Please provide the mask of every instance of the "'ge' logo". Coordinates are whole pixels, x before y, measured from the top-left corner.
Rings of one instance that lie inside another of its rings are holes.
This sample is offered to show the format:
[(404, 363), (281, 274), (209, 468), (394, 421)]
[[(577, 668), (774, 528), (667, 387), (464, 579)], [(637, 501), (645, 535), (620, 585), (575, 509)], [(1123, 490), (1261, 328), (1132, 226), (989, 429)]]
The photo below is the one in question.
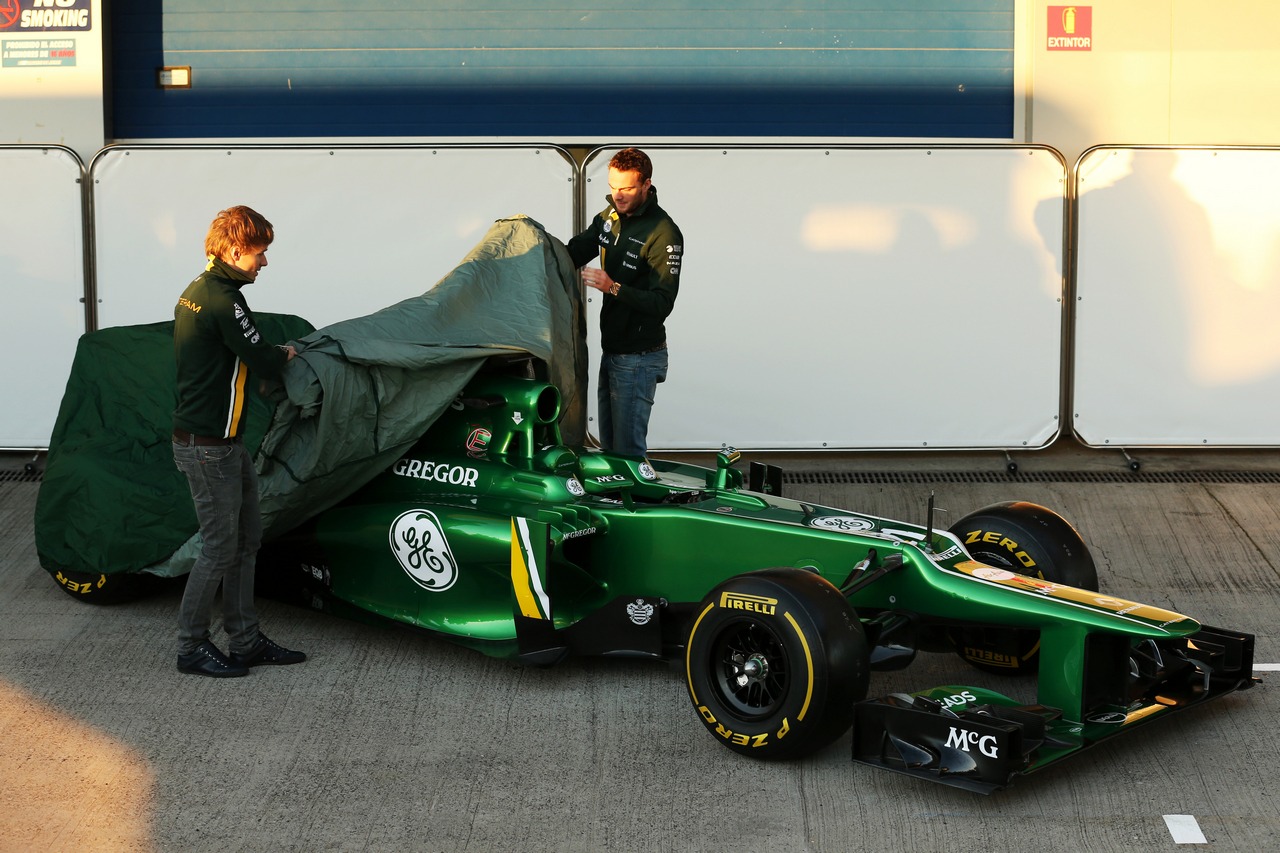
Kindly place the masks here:
[(395, 519), (388, 533), (392, 550), (401, 566), (416, 584), (429, 591), (440, 592), (448, 589), (456, 582), (458, 574), (456, 561), (452, 554), (437, 517), (428, 510), (416, 509), (403, 513)]
[(873, 530), (875, 525), (868, 519), (851, 516), (820, 516), (810, 519), (809, 526), (816, 528), (845, 533), (852, 533)]

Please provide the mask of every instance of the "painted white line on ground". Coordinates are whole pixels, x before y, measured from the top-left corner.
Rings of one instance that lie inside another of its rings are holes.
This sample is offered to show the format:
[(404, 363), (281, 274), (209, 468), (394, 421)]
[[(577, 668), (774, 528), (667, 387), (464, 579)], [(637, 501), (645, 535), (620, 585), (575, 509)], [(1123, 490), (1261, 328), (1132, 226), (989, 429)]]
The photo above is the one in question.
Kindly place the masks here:
[(1180, 844), (1207, 844), (1207, 841), (1201, 830), (1195, 817), (1191, 815), (1163, 815), (1164, 819), (1175, 843)]
[(1263, 671), (1280, 671), (1280, 664), (1274, 663), (1267, 663), (1261, 664), (1255, 663), (1253, 667), (1254, 672)]

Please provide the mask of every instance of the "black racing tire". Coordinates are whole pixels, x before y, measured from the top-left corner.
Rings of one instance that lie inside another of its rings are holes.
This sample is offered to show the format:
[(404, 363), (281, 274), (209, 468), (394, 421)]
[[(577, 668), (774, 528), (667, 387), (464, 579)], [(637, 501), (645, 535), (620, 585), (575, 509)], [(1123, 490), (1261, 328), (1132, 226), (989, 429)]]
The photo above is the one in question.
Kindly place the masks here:
[(92, 573), (62, 569), (52, 573), (53, 580), (69, 595), (81, 602), (98, 605), (112, 605), (134, 601), (151, 595), (160, 590), (168, 579), (147, 573)]
[(869, 654), (865, 634), (856, 613), (834, 585), (812, 572), (795, 568), (773, 568), (736, 576), (718, 585), (702, 600), (693, 616), (686, 648), (686, 674), (691, 700), (702, 722), (721, 744), (741, 754), (769, 761), (802, 757), (824, 747), (846, 732), (852, 724), (855, 703), (866, 697), (869, 675)]
[[(974, 559), (985, 564), (1049, 582), (1098, 591), (1098, 577), (1094, 562), (1082, 538), (1072, 525), (1052, 510), (1029, 502), (1006, 502), (984, 508), (966, 516), (950, 528)], [(972, 666), (985, 672), (1006, 676), (1032, 675), (1038, 672), (1040, 635), (1036, 630), (985, 626), (956, 628), (948, 632), (955, 651)]]

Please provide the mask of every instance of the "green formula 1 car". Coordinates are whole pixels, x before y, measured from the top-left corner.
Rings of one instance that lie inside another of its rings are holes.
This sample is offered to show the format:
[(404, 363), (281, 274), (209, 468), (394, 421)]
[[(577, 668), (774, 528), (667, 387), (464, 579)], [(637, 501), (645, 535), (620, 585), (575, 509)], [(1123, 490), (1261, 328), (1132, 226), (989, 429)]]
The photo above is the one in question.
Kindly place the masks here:
[[(852, 730), (853, 760), (981, 792), (990, 792), (1100, 741), (1203, 701), (1252, 686), (1252, 635), (1200, 625), (1188, 616), (1098, 593), (1093, 560), (1073, 527), (1049, 510), (1029, 503), (1004, 503), (973, 513), (945, 531), (911, 524), (783, 498), (777, 468), (753, 464), (745, 477), (732, 450), (720, 452), (715, 469), (567, 447), (559, 441), (560, 394), (554, 385), (533, 378), (532, 362), (513, 370), (510, 362), (481, 372), (408, 454), (352, 496), (267, 546), (260, 562), (259, 579), (325, 609), (404, 622), (490, 654), (546, 665), (575, 654), (640, 656), (683, 661), (695, 716), (721, 744), (744, 755), (780, 760), (809, 754)], [(905, 668), (920, 650), (956, 652), (979, 670), (1013, 674), (1038, 672), (1038, 701), (1030, 705), (978, 687), (951, 686), (867, 700), (870, 670)]]

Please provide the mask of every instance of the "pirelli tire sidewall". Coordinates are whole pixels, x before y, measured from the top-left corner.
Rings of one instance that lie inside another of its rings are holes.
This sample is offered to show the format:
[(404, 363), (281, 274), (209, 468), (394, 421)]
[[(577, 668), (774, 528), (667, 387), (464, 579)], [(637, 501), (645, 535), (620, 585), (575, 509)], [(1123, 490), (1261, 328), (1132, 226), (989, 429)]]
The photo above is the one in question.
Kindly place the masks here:
[[(967, 515), (950, 528), (975, 560), (999, 568), (1046, 581), (1095, 591), (1099, 588), (1096, 566), (1082, 538), (1072, 525), (1052, 510), (1030, 502), (1016, 501), (992, 505)], [(958, 654), (973, 666), (985, 672), (1009, 676), (1031, 675), (1038, 672), (1039, 631), (997, 628), (957, 628), (948, 633)]]
[[(868, 650), (862, 626), (850, 604), (833, 584), (817, 575), (801, 569), (779, 568), (743, 574), (721, 583), (704, 598), (693, 615), (686, 648), (687, 686), (698, 717), (717, 741), (742, 755), (771, 760), (796, 758), (814, 752), (840, 737), (852, 724), (854, 704), (866, 696), (869, 675)], [(754, 668), (748, 672), (746, 657)]]
[(151, 595), (163, 587), (166, 579), (146, 573), (120, 573), (106, 574), (60, 569), (50, 573), (54, 580), (64, 592), (76, 599), (89, 604), (110, 605), (128, 602)]

